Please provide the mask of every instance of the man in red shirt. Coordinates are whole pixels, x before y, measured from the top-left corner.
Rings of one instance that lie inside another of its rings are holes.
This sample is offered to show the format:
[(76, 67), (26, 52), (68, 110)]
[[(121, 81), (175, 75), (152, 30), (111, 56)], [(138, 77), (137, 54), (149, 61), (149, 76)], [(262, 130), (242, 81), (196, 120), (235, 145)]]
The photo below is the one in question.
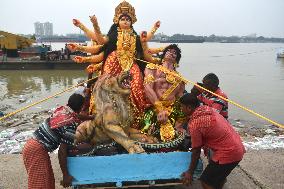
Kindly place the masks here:
[(202, 185), (204, 189), (220, 189), (222, 188), (227, 177), (230, 173), (239, 163), (242, 160), (245, 150), (240, 137), (227, 120), (212, 108), (205, 105), (201, 107), (196, 96), (190, 93), (182, 96), (180, 100), (182, 109), (189, 121), (188, 124), (188, 128), (191, 136), (192, 150), (191, 163), (189, 169), (183, 173), (183, 182), (186, 184), (190, 184), (192, 180), (192, 176), (199, 158), (202, 147), (207, 147), (213, 150), (213, 156), (208, 165), (203, 172), (200, 178)]
[[(228, 102), (220, 98), (194, 86), (191, 91), (193, 94), (194, 92), (202, 104), (209, 106), (217, 110), (224, 118), (228, 119)], [(223, 97), (227, 99), (227, 95), (219, 88), (219, 79), (216, 74), (213, 73), (209, 73), (203, 78), (201, 86), (218, 95)]]

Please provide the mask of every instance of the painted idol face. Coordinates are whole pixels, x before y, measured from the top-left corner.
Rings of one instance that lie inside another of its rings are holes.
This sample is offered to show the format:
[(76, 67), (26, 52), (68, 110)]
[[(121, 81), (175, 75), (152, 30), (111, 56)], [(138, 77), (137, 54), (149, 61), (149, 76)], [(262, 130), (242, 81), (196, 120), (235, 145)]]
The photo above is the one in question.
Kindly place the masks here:
[(177, 53), (175, 49), (168, 49), (166, 52), (165, 57), (166, 59), (175, 61), (177, 57)]
[(129, 29), (131, 26), (131, 19), (127, 16), (122, 16), (119, 21), (119, 27), (122, 29)]

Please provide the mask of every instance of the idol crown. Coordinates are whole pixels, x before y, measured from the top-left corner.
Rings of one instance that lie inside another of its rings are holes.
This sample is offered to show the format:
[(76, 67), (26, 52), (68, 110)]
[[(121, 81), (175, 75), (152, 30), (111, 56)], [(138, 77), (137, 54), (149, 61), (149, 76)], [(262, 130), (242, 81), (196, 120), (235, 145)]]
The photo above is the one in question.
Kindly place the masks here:
[(137, 21), (135, 13), (135, 10), (133, 6), (127, 2), (125, 1), (121, 2), (115, 9), (115, 14), (113, 20), (114, 23), (117, 24), (118, 24), (119, 18), (121, 15), (126, 14), (131, 17), (132, 21), (132, 25), (133, 24)]

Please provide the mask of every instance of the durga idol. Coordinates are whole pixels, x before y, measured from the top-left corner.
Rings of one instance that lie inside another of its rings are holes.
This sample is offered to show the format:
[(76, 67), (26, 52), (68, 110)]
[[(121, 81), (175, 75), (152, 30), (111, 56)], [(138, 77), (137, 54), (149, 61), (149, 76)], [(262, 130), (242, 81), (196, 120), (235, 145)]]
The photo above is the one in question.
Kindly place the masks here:
[(73, 21), (74, 25), (82, 29), (89, 38), (91, 38), (95, 45), (88, 47), (81, 46), (76, 44), (69, 44), (69, 48), (72, 50), (76, 50), (88, 52), (94, 55), (87, 57), (75, 56), (73, 60), (78, 63), (85, 63), (83, 62), (93, 63), (87, 68), (88, 72), (91, 72), (99, 70), (99, 74), (108, 74), (115, 76), (124, 71), (130, 71), (131, 75), (132, 75), (130, 100), (133, 107), (135, 120), (133, 127), (138, 128), (147, 104), (144, 92), (143, 79), (143, 75), (146, 65), (145, 63), (138, 60), (137, 59), (152, 61), (152, 57), (148, 54), (152, 53), (156, 53), (163, 50), (163, 48), (153, 49), (148, 49), (147, 43), (153, 36), (160, 25), (160, 21), (156, 22), (150, 33), (143, 32), (143, 36), (139, 36), (134, 29), (133, 25), (137, 20), (135, 13), (135, 9), (127, 2), (123, 1), (116, 7), (112, 25), (107, 34), (108, 35), (103, 35), (100, 30), (96, 16), (91, 16), (90, 19), (93, 24), (94, 31), (91, 31), (75, 18)]

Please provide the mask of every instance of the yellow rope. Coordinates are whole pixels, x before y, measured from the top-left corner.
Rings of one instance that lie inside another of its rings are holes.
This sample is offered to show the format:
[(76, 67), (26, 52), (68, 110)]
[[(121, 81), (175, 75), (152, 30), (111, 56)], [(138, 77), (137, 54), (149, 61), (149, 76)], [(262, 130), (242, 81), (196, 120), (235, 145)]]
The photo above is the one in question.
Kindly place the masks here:
[(0, 118), (0, 122), (1, 121), (9, 117), (14, 115), (27, 109), (38, 104), (48, 100), (49, 99), (59, 95), (76, 87), (83, 84), (96, 78), (98, 77), (93, 77), (95, 78), (92, 78), (88, 80), (85, 81), (73, 86), (63, 90), (63, 91), (57, 93), (53, 95), (43, 99), (39, 101), (24, 107), (8, 114)]
[(278, 123), (258, 113), (254, 112), (254, 111), (243, 106), (233, 101), (223, 97), (219, 95), (214, 93), (207, 89), (189, 80), (184, 78), (180, 75), (167, 69), (165, 69), (165, 67), (149, 62), (140, 59), (136, 59), (143, 62), (144, 62), (148, 64), (151, 64), (151, 66), (157, 68), (155, 69), (160, 69), (164, 71), (168, 74), (170, 74), (176, 77), (181, 79), (186, 83), (190, 83), (205, 91), (218, 97), (221, 99), (226, 101), (248, 112), (258, 117), (271, 123), (276, 126), (283, 128), (284, 128), (284, 125)]

